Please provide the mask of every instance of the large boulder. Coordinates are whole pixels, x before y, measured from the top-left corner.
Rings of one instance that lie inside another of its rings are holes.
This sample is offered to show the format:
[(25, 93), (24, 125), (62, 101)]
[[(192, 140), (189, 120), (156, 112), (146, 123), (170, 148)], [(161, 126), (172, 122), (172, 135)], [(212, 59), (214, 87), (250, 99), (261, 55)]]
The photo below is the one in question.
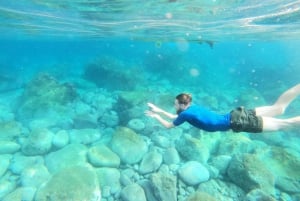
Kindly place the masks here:
[(157, 151), (153, 151), (146, 153), (142, 160), (141, 165), (140, 163), (139, 171), (141, 174), (145, 174), (150, 173), (155, 171), (161, 166), (163, 159), (161, 154)]
[(218, 154), (221, 155), (230, 155), (242, 153), (249, 153), (258, 148), (267, 146), (265, 144), (259, 141), (254, 141), (245, 135), (241, 133), (234, 133), (233, 135), (229, 135), (227, 136), (222, 139), (221, 140), (219, 144)]
[(67, 131), (65, 130), (60, 130), (53, 136), (52, 143), (55, 148), (62, 148), (68, 144), (69, 142), (69, 135)]
[(259, 159), (256, 155), (252, 154), (243, 154), (234, 156), (230, 163), (228, 168), (227, 173), (230, 179), (244, 190), (248, 192), (254, 189), (261, 189), (268, 194), (274, 195), (275, 191), (274, 187), (275, 183), (275, 179), (273, 175), (269, 170), (264, 162)]
[(176, 176), (169, 174), (165, 174), (158, 172), (159, 173), (155, 173), (150, 176), (150, 179), (155, 197), (159, 200), (177, 201), (177, 190), (176, 185), (177, 181)]
[(17, 201), (21, 200), (32, 201), (34, 200), (34, 196), (36, 191), (36, 188), (30, 187), (19, 187), (7, 195), (3, 198), (3, 201)]
[(13, 121), (6, 121), (4, 122), (0, 122), (0, 131), (1, 135), (0, 136), (0, 140), (7, 140), (11, 141), (20, 136), (22, 132), (22, 126), (19, 122)]
[[(119, 116), (119, 121), (120, 125), (125, 126), (127, 126), (129, 122), (128, 121), (128, 120), (133, 119), (140, 118), (140, 111), (145, 104), (150, 95), (144, 90), (131, 90), (129, 91), (120, 91), (118, 94), (118, 98), (117, 103), (114, 108), (118, 112)], [(137, 126), (141, 127), (143, 126), (139, 125)]]
[(176, 146), (177, 149), (179, 153), (184, 159), (192, 161), (197, 161), (202, 163), (206, 163), (210, 155), (210, 152), (208, 147), (199, 139), (193, 137), (189, 135), (183, 135), (181, 139), (177, 141)]
[(0, 154), (12, 154), (16, 152), (20, 149), (20, 145), (17, 143), (12, 141), (4, 140), (0, 140)]
[(300, 176), (299, 172), (300, 168), (300, 154), (296, 151), (289, 149), (281, 147), (270, 147), (272, 148), (260, 150), (257, 154), (261, 159), (267, 167), (270, 172), (275, 176), (275, 185), (280, 189), (285, 192), (292, 193), (300, 193)]
[(118, 169), (114, 168), (102, 167), (104, 168), (100, 168), (96, 169), (96, 173), (98, 178), (99, 184), (102, 190), (103, 193), (104, 191), (104, 189), (109, 189), (110, 192), (108, 193), (113, 194), (117, 193), (121, 190), (120, 177), (120, 172)]
[(17, 185), (16, 181), (11, 180), (3, 178), (3, 179), (0, 180), (0, 200), (2, 201), (5, 196), (6, 196), (14, 190), (17, 186)]
[(209, 171), (200, 163), (196, 161), (189, 161), (179, 168), (178, 173), (180, 178), (188, 185), (196, 185), (202, 182), (204, 182), (208, 180), (210, 176)]
[(30, 187), (37, 188), (45, 182), (50, 178), (50, 175), (47, 169), (44, 165), (40, 164), (39, 165), (35, 165), (27, 168), (23, 170), (20, 176), (20, 182), (22, 185), (22, 187)]
[(37, 129), (33, 131), (32, 131), (22, 144), (22, 152), (26, 155), (31, 155), (29, 156), (38, 155), (43, 155), (49, 152), (52, 146), (52, 139), (54, 134), (51, 131), (47, 129)]
[(193, 193), (185, 200), (188, 201), (217, 201), (217, 199), (215, 199), (212, 195), (206, 194), (208, 193), (202, 192), (197, 191)]
[(163, 156), (163, 160), (165, 164), (169, 165), (174, 164), (178, 164), (180, 161), (180, 157), (177, 151), (174, 147), (169, 147), (171, 148), (166, 149)]
[(74, 166), (72, 167), (66, 168), (59, 171), (55, 174), (53, 176), (45, 185), (41, 186), (37, 193), (35, 197), (35, 201), (46, 201), (50, 200), (61, 201), (72, 201), (76, 200), (97, 201), (101, 201), (101, 195), (97, 178), (95, 171), (91, 167), (87, 166)]
[(64, 168), (79, 165), (85, 165), (87, 162), (86, 156), (87, 152), (87, 148), (83, 145), (79, 144), (71, 144), (55, 152), (53, 152), (49, 154), (45, 157), (45, 163), (50, 173), (54, 173)]
[(148, 147), (146, 143), (141, 136), (137, 134), (131, 129), (124, 127), (120, 127), (119, 126), (113, 135), (111, 142), (111, 147), (114, 152), (118, 154), (122, 162), (126, 164), (131, 164), (138, 163), (142, 158), (144, 156), (148, 149)]
[(18, 110), (18, 114), (22, 117), (33, 117), (36, 115), (41, 115), (45, 116), (45, 114), (49, 114), (49, 110), (56, 111), (61, 111), (67, 103), (73, 102), (77, 98), (77, 93), (74, 87), (69, 83), (64, 83), (62, 84), (53, 77), (48, 74), (39, 74), (39, 75), (30, 82), (29, 82), (19, 100)]
[(227, 169), (232, 158), (232, 156), (228, 155), (217, 155), (219, 156), (212, 157), (210, 162), (210, 166), (211, 165), (217, 169), (221, 174), (225, 174), (227, 171)]
[(260, 189), (256, 189), (252, 190), (246, 195), (245, 200), (248, 201), (277, 201), (273, 197), (267, 194), (263, 191)]
[(96, 144), (89, 149), (87, 154), (89, 162), (94, 166), (97, 167), (113, 167), (118, 168), (120, 164), (120, 159), (118, 155), (116, 154), (109, 148), (106, 145), (102, 144)]
[(24, 170), (31, 167), (36, 166), (43, 165), (44, 163), (44, 158), (41, 156), (25, 156), (19, 152), (15, 154), (14, 154), (10, 162), (10, 166), (9, 168), (12, 173), (17, 174), (21, 174), (23, 170)]
[(209, 181), (201, 183), (198, 187), (197, 191), (204, 192), (205, 192), (214, 197), (216, 200), (221, 201), (225, 201), (232, 200), (239, 201), (244, 200), (245, 194), (243, 190), (232, 182), (224, 181), (223, 181), (219, 179), (210, 179)]
[(131, 119), (128, 123), (128, 127), (132, 129), (137, 132), (139, 132), (143, 130), (144, 128), (145, 130), (145, 123), (141, 120), (143, 119), (133, 118), (135, 119)]
[(139, 69), (129, 68), (120, 60), (114, 57), (102, 56), (92, 63), (89, 64), (85, 67), (83, 77), (88, 80), (95, 83), (99, 87), (106, 88), (110, 90), (133, 90), (136, 86), (137, 80), (141, 81), (141, 77), (139, 76), (141, 72), (135, 72)]
[(101, 135), (101, 134), (98, 129), (84, 128), (86, 129), (74, 129), (70, 130), (69, 135), (70, 143), (74, 143), (89, 144), (93, 143), (100, 139)]
[[(78, 129), (87, 128), (97, 128), (98, 124), (97, 121), (98, 115), (94, 108), (93, 108), (91, 104), (85, 103), (84, 101), (80, 100), (79, 100), (74, 103), (74, 113), (75, 113), (72, 119), (74, 128)], [(85, 97), (81, 97), (82, 100)], [(83, 96), (82, 93), (81, 96)]]
[(3, 155), (5, 154), (1, 154), (0, 157), (0, 178), (5, 174), (10, 164), (10, 159), (11, 161), (12, 156), (7, 154)]
[(122, 189), (121, 196), (122, 200), (125, 201), (147, 201), (145, 194), (145, 193), (142, 187), (137, 184), (131, 184)]

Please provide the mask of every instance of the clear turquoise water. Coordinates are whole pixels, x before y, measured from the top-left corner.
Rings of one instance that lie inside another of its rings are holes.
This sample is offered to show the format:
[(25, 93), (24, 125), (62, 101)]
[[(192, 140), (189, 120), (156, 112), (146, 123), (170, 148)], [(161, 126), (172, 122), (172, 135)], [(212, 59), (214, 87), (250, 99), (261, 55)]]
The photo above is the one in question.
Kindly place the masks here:
[[(300, 66), (300, 2), (291, 0), (251, 1), (244, 0), (218, 1), (179, 0), (135, 1), (120, 0), (112, 1), (65, 0), (59, 1), (10, 1), (0, 0), (0, 81), (1, 131), (5, 137), (0, 138), (3, 142), (12, 141), (21, 147), (14, 151), (1, 150), (3, 155), (9, 155), (9, 166), (2, 165), (4, 169), (0, 179), (2, 186), (8, 180), (14, 185), (8, 190), (0, 191), (0, 200), (25, 184), (20, 184), (20, 173), (13, 172), (12, 161), (16, 154), (46, 157), (59, 149), (54, 146), (43, 154), (34, 153), (28, 154), (24, 149), (24, 143), (36, 126), (49, 129), (54, 135), (60, 130), (70, 131), (76, 129), (94, 128), (106, 136), (84, 145), (89, 148), (98, 142), (107, 143), (112, 134), (106, 130), (112, 129), (112, 133), (119, 126), (126, 126), (131, 119), (138, 119), (146, 124), (146, 129), (137, 133), (153, 142), (163, 153), (165, 148), (155, 144), (150, 134), (159, 130), (169, 137), (170, 132), (159, 127), (157, 123), (149, 121), (144, 115), (147, 101), (155, 102), (169, 111), (173, 111), (173, 97), (183, 90), (193, 93), (195, 103), (206, 105), (216, 111), (227, 112), (238, 105), (245, 105), (251, 108), (267, 104), (272, 104), (283, 91), (299, 82)], [(41, 73), (49, 75), (60, 84), (67, 83), (76, 89), (77, 97), (68, 103), (62, 103), (62, 110), (56, 108), (60, 93), (56, 94), (53, 99), (43, 96), (52, 87), (41, 86), (41, 94), (34, 94), (39, 89), (37, 85), (30, 93), (28, 89)], [(297, 128), (283, 132), (268, 133), (262, 136), (246, 134), (240, 136), (265, 143), (268, 148), (277, 147), (292, 150), (295, 156), (299, 156), (299, 133)], [(290, 192), (274, 183), (276, 194), (272, 196), (279, 200), (284, 200), (282, 195), (288, 194), (287, 200), (299, 200), (299, 192)], [(12, 138), (4, 135), (7, 122), (16, 122), (22, 124), (22, 131)], [(138, 101), (132, 105), (120, 105), (119, 98), (123, 92), (137, 92)], [(85, 115), (98, 116), (87, 123), (78, 120), (79, 116), (75, 111), (76, 105), (83, 102), (88, 105), (88, 112), (79, 118), (88, 119)], [(119, 119), (118, 123), (96, 122), (97, 118), (111, 110), (115, 111)], [(298, 97), (290, 106), (283, 117), (297, 116), (300, 110), (300, 101)], [(103, 106), (101, 101), (97, 104), (90, 100), (89, 93), (104, 95), (113, 106)], [(298, 168), (300, 157), (294, 157), (295, 164), (287, 164), (279, 174), (285, 175)], [(87, 75), (88, 66), (93, 64), (104, 67), (105, 71), (97, 72)], [(202, 136), (208, 136), (216, 143), (221, 143), (220, 134), (213, 134), (202, 132)], [(207, 165), (217, 156), (223, 154), (211, 149)], [(35, 123), (40, 120), (58, 118), (61, 123)], [(193, 136), (200, 131), (191, 130), (184, 128), (184, 132)], [(238, 149), (226, 154), (232, 156), (243, 151)], [(263, 153), (255, 149), (246, 153), (257, 153), (262, 158)], [(294, 176), (299, 187), (300, 174), (296, 172)], [(102, 199), (120, 199), (115, 194)], [(32, 104), (33, 100), (31, 96), (43, 97)], [(180, 166), (190, 160), (182, 157)], [(74, 123), (66, 123), (60, 119), (68, 119)], [(123, 163), (119, 168), (120, 172), (125, 169)], [(228, 180), (227, 175), (222, 175), (224, 182)]]

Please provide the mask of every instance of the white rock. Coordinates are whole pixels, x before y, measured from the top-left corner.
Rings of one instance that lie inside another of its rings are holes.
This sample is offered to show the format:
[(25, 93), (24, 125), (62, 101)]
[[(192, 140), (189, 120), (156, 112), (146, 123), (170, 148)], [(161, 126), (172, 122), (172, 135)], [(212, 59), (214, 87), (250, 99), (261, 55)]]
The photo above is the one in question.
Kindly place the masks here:
[(176, 144), (176, 148), (180, 155), (184, 158), (189, 161), (198, 161), (202, 163), (206, 163), (210, 155), (210, 152), (207, 146), (204, 142), (199, 139), (186, 134), (179, 140), (178, 140)]
[(93, 143), (100, 139), (101, 135), (98, 129), (92, 129), (86, 128), (88, 129), (75, 129), (71, 130), (69, 134), (70, 134), (70, 142), (72, 143), (89, 144)]
[(36, 166), (26, 168), (21, 174), (20, 179), (21, 183), (23, 187), (36, 187), (36, 188), (40, 187), (40, 185), (46, 182), (50, 177), (50, 175), (47, 169), (44, 165), (40, 164), (38, 165), (34, 165)]
[(120, 172), (118, 169), (114, 168), (98, 168), (96, 171), (101, 189), (106, 188), (108, 185), (110, 188), (110, 193), (113, 194), (114, 194), (120, 191), (121, 187), (120, 182)]
[(139, 162), (147, 151), (148, 147), (146, 143), (141, 136), (137, 134), (131, 129), (124, 127), (119, 127), (113, 135), (113, 137), (111, 141), (111, 147), (114, 152), (118, 154), (122, 162), (129, 164), (133, 164)]
[(4, 197), (3, 201), (33, 201), (34, 196), (36, 191), (36, 189), (31, 187), (22, 187), (18, 188), (6, 196)]
[(156, 135), (152, 137), (152, 141), (155, 142), (156, 145), (160, 147), (165, 148), (170, 147), (171, 143), (170, 139), (168, 137), (160, 135)]
[(211, 163), (211, 165), (218, 169), (221, 174), (225, 174), (226, 172), (232, 157), (229, 155), (219, 155), (217, 156), (212, 158)]
[(153, 151), (146, 153), (142, 160), (139, 170), (140, 173), (143, 174), (144, 174), (156, 171), (160, 166), (162, 163), (162, 155), (156, 151)]
[(0, 180), (0, 200), (15, 189), (16, 187), (16, 183), (14, 181), (4, 180)]
[(50, 151), (50, 150), (52, 146), (52, 142), (53, 134), (50, 130), (46, 129), (36, 129), (30, 133), (28, 138), (26, 139), (22, 145), (22, 152), (26, 155), (31, 155), (29, 156), (37, 155), (41, 155), (45, 154)]
[(7, 154), (5, 155), (0, 155), (0, 178), (5, 174), (10, 164), (10, 161), (12, 157), (12, 156)]
[(126, 186), (133, 183), (129, 177), (125, 174), (121, 174), (120, 181), (123, 186)]
[(16, 152), (20, 149), (20, 145), (16, 143), (11, 141), (7, 141), (1, 140), (0, 143), (0, 154), (11, 154)]
[(39, 156), (25, 156), (21, 154), (17, 153), (18, 154), (15, 154), (11, 160), (11, 163), (9, 169), (15, 174), (21, 174), (21, 173), (25, 168), (34, 166), (35, 165), (44, 164), (44, 160), (43, 157)]
[(142, 187), (137, 184), (132, 184), (127, 186), (122, 190), (121, 194), (121, 198), (125, 201), (147, 201), (145, 194), (145, 193)]
[(42, 118), (44, 119), (38, 118), (40, 119), (35, 119), (30, 122), (29, 124), (29, 128), (32, 130), (43, 128), (47, 128), (52, 127), (56, 125), (57, 121), (56, 119), (48, 118)]
[(131, 119), (128, 123), (128, 127), (136, 131), (142, 131), (145, 127), (145, 125), (143, 121), (139, 119)]
[(99, 187), (99, 183), (97, 179), (97, 176), (94, 169), (89, 165), (83, 166), (74, 166), (65, 168), (60, 170), (52, 176), (50, 180), (46, 184), (41, 186), (36, 193), (35, 200), (43, 201), (47, 200), (60, 201), (72, 200), (85, 201), (101, 201), (101, 193)]
[(50, 173), (54, 173), (58, 171), (67, 167), (78, 165), (86, 165), (86, 157), (87, 149), (84, 145), (80, 144), (71, 144), (64, 147), (64, 148), (52, 153), (48, 154), (45, 158), (45, 163)]
[(130, 178), (135, 177), (133, 176), (137, 173), (131, 168), (128, 168), (124, 170), (123, 169), (122, 174), (126, 175)]
[(178, 172), (179, 176), (183, 182), (184, 181), (187, 185), (196, 185), (202, 182), (204, 182), (208, 180), (209, 178), (209, 173), (207, 169), (200, 163), (196, 161), (190, 161), (186, 163), (181, 167), (179, 168)]
[(100, 144), (92, 147), (88, 150), (88, 154), (87, 154), (89, 161), (93, 166), (100, 167), (119, 167), (120, 163), (120, 159), (118, 155), (113, 152), (106, 146), (102, 144)]
[(163, 157), (164, 161), (164, 163), (168, 165), (173, 164), (178, 164), (180, 161), (180, 157), (177, 151), (173, 146), (172, 148), (170, 148), (166, 149), (166, 150)]
[(69, 135), (67, 131), (65, 130), (61, 130), (57, 132), (54, 136), (52, 142), (53, 145), (58, 148), (61, 148), (65, 146), (69, 143)]

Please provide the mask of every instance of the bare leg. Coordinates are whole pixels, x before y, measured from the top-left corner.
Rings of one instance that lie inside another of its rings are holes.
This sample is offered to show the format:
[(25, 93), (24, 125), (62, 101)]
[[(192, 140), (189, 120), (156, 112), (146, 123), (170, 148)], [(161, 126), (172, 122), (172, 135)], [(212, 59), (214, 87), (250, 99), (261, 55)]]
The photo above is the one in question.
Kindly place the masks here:
[(262, 116), (271, 117), (283, 114), (288, 105), (299, 95), (300, 95), (300, 84), (297, 84), (297, 85), (289, 89), (282, 94), (273, 105), (260, 107), (255, 108), (256, 114), (258, 116)]
[(263, 131), (276, 131), (285, 129), (290, 128), (294, 126), (300, 126), (300, 116), (297, 116), (297, 117), (286, 119), (280, 119), (269, 117), (262, 117), (263, 119)]

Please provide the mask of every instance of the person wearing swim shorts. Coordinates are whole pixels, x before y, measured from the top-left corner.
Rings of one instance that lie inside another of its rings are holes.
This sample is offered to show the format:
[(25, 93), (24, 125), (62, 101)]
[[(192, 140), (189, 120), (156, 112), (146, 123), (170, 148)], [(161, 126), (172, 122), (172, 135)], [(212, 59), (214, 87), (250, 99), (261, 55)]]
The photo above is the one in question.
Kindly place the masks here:
[[(231, 130), (235, 132), (243, 132), (258, 133), (268, 131), (276, 131), (286, 129), (295, 126), (300, 126), (300, 116), (285, 119), (275, 118), (273, 117), (283, 114), (288, 106), (300, 93), (300, 84), (297, 85), (289, 89), (282, 94), (273, 105), (259, 107), (252, 109), (247, 109), (243, 107), (239, 107), (226, 114), (218, 114), (204, 107), (196, 105), (192, 105), (192, 96), (187, 93), (182, 93), (176, 96), (175, 103), (176, 114), (169, 113), (153, 104), (154, 103), (147, 103), (149, 110), (145, 111), (146, 115), (157, 120), (159, 122), (166, 128), (170, 128), (181, 125), (182, 123), (186, 122), (200, 129), (210, 132)], [(168, 117), (171, 121), (164, 119), (162, 116)]]

